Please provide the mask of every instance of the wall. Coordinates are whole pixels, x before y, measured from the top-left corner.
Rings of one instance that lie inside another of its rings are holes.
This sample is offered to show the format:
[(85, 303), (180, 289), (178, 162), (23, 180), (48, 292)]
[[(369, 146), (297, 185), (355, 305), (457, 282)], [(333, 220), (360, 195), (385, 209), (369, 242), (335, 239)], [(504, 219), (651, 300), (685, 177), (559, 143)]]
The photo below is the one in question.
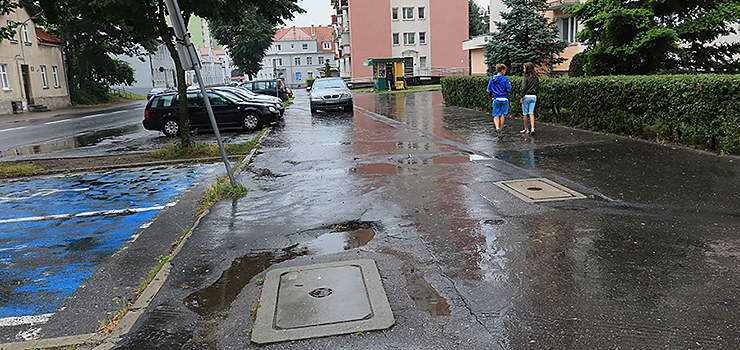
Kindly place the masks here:
[(462, 50), (460, 45), (463, 41), (468, 39), (468, 4), (467, 0), (429, 0), (429, 10), (430, 32), (428, 40), (430, 45), (431, 57), (428, 64), (433, 67), (441, 67), (450, 68), (454, 67), (465, 68), (469, 68), (468, 59), (468, 53)]
[[(390, 21), (391, 17), (391, 6), (389, 0), (349, 0), (349, 21), (351, 49), (351, 62), (352, 78), (363, 78), (372, 79), (373, 69), (362, 65), (365, 60), (372, 58), (387, 58), (392, 57), (392, 37)], [(465, 8), (467, 14), (467, 4)]]

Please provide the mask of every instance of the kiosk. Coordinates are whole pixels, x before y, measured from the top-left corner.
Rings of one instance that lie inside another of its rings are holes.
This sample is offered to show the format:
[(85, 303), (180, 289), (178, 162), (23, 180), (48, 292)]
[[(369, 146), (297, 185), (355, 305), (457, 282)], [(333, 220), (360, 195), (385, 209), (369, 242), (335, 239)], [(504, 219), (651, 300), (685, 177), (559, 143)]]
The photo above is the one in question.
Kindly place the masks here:
[(373, 66), (373, 85), (374, 91), (382, 91), (407, 89), (407, 85), (404, 76), (404, 69), (403, 65), (406, 60), (405, 58), (385, 58), (381, 59), (369, 59), (362, 63), (365, 66)]

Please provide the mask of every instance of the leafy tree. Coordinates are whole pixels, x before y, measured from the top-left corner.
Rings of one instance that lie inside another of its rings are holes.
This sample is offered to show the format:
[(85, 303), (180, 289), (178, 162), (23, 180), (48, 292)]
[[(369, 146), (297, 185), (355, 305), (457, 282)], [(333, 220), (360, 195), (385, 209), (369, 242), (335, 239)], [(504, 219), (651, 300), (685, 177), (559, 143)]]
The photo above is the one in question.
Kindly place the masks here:
[(548, 72), (552, 73), (552, 67), (565, 61), (565, 59), (556, 56), (566, 48), (567, 44), (559, 39), (558, 33), (554, 22), (544, 16), (547, 6), (545, 0), (503, 0), (503, 3), (512, 11), (507, 13), (501, 12), (503, 22), (495, 22), (497, 32), (492, 33), (491, 41), (484, 46), (486, 62), (489, 76), (495, 74), (495, 65), (499, 63), (505, 63), (509, 69), (509, 74), (522, 74), (524, 63), (531, 62), (538, 66), (544, 65), (548, 67)]
[(213, 36), (220, 44), (225, 45), (228, 52), (234, 63), (244, 75), (248, 75), (250, 80), (259, 72), (262, 66), (261, 62), (264, 57), (267, 50), (272, 43), (276, 28), (275, 23), (271, 23), (266, 20), (254, 10), (248, 12), (243, 18), (241, 23), (233, 25), (223, 22), (211, 22), (209, 25)]
[(583, 23), (583, 29), (578, 35), (579, 41), (586, 43), (588, 48), (584, 55), (586, 75), (645, 74), (681, 69), (687, 69), (706, 72), (721, 72), (734, 73), (740, 71), (736, 55), (740, 54), (740, 43), (715, 43), (718, 37), (736, 32), (730, 25), (740, 18), (740, 4), (735, 0), (591, 0), (572, 7), (571, 12)]
[(131, 85), (135, 81), (133, 68), (126, 62), (113, 58), (113, 56), (122, 54), (137, 55), (144, 47), (153, 48), (152, 43), (148, 42), (142, 46), (138, 46), (132, 41), (131, 28), (119, 23), (97, 23), (84, 14), (88, 9), (89, 1), (81, 0), (75, 2), (68, 0), (68, 7), (49, 12), (47, 24), (49, 31), (60, 38), (64, 43), (64, 51), (66, 59), (71, 98), (73, 103), (91, 104), (107, 102), (108, 87), (112, 85), (125, 84)]
[(331, 65), (330, 65), (328, 60), (326, 60), (324, 66), (324, 77), (330, 77), (331, 75)]
[(490, 20), (489, 11), (485, 11), (477, 5), (477, 3), (473, 0), (468, 0), (469, 4), (469, 37), (471, 38), (476, 36), (483, 35), (489, 32), (489, 26)]

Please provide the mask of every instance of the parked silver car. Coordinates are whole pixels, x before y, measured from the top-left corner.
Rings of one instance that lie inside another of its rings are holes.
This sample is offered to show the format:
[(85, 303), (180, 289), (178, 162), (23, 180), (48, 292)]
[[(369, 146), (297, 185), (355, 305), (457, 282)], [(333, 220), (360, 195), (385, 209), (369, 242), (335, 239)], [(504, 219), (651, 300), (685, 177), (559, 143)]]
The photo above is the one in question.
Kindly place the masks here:
[(338, 108), (342, 108), (346, 111), (352, 111), (353, 107), (353, 99), (352, 94), (342, 78), (330, 77), (316, 79), (311, 87), (309, 94), (311, 113), (319, 109)]

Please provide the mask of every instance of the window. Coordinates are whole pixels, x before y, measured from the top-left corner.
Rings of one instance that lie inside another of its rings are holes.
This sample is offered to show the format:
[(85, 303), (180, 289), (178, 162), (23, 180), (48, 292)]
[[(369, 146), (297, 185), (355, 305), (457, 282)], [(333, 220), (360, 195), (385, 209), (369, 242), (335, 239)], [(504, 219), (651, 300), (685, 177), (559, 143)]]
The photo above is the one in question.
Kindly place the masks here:
[(399, 18), (398, 13), (398, 9), (399, 8), (396, 7), (392, 8), (392, 20), (398, 20)]
[(424, 32), (419, 32), (419, 44), (425, 45), (426, 43), (426, 33)]
[(0, 64), (0, 80), (2, 84), (2, 88), (5, 90), (10, 90), (11, 88), (10, 87), (8, 71), (8, 66), (5, 64)]
[(322, 46), (324, 50), (331, 50), (332, 48), (332, 42), (330, 41), (326, 41), (322, 43)]
[(22, 25), (22, 30), (24, 41), (27, 45), (31, 45), (31, 40), (28, 22)]
[(300, 66), (301, 65), (301, 61), (300, 57), (295, 57), (295, 64), (296, 66)]
[(277, 46), (277, 51), (281, 51), (281, 45), (279, 44), (275, 46)]
[(319, 56), (318, 59), (318, 63), (323, 65), (324, 63), (324, 58), (323, 56)]
[(10, 21), (7, 21), (7, 28), (9, 28), (13, 30), (13, 33), (11, 39), (10, 37), (10, 42), (13, 43), (18, 43), (17, 29), (15, 28), (16, 24), (16, 22), (12, 21), (8, 20)]
[(400, 45), (399, 33), (393, 33), (392, 36), (393, 45)]
[(420, 68), (426, 68), (427, 66), (427, 57), (419, 57), (419, 64)]
[(404, 33), (404, 45), (414, 45), (415, 43), (415, 33)]
[(58, 67), (56, 66), (52, 66), (52, 73), (54, 85), (54, 87), (58, 88), (60, 87), (59, 82), (58, 71)]
[(312, 65), (312, 57), (306, 57), (306, 64), (308, 65)]
[(307, 78), (309, 79), (313, 78), (313, 72), (307, 72)]
[(403, 19), (406, 20), (410, 20), (414, 19), (414, 8), (412, 7), (404, 7), (403, 10)]
[(577, 22), (575, 17), (561, 18), (561, 40), (569, 44), (576, 44), (576, 39), (575, 37), (577, 33)]
[(304, 50), (308, 50), (308, 45), (307, 43), (303, 43), (302, 45), (302, 49)]
[(418, 17), (416, 17), (420, 20), (424, 20), (425, 18), (425, 7), (418, 7)]
[(46, 66), (42, 65), (40, 67), (40, 71), (42, 82), (42, 87), (46, 89), (46, 88), (50, 87), (48, 85), (48, 82), (46, 70)]
[(212, 105), (217, 106), (222, 105), (226, 105), (228, 104), (227, 100), (223, 97), (219, 95), (212, 93), (208, 93), (208, 97), (211, 104)]

